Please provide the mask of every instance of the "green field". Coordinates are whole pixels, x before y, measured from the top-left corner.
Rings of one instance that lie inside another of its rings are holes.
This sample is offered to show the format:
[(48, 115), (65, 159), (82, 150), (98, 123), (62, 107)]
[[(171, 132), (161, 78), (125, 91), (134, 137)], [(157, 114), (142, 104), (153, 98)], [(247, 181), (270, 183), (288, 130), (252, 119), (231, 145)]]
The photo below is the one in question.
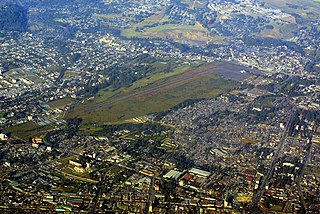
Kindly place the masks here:
[(260, 0), (263, 2), (268, 6), (283, 10), (284, 11), (290, 14), (297, 14), (305, 18), (318, 19), (318, 18), (320, 14), (320, 1), (318, 0)]
[(74, 71), (66, 71), (64, 74), (63, 79), (70, 79), (79, 75), (79, 73)]
[(124, 30), (121, 33), (122, 36), (130, 38), (134, 37), (143, 38), (156, 38), (169, 39), (177, 42), (191, 44), (189, 45), (202, 44), (206, 44), (210, 43), (214, 40), (210, 35), (207, 29), (203, 27), (199, 24), (195, 25), (185, 25), (169, 24), (166, 24), (153, 27), (147, 27), (141, 26), (144, 27), (143, 32), (136, 31), (138, 26), (135, 26), (132, 28)]
[(72, 104), (72, 102), (73, 102), (71, 98), (63, 98), (65, 99), (61, 99), (55, 100), (49, 103), (49, 105), (55, 108), (62, 108), (66, 106), (67, 105)]
[(173, 71), (169, 72), (161, 72), (161, 70), (165, 70), (169, 67), (171, 67), (167, 64), (162, 64), (158, 62), (157, 62), (153, 64), (154, 72), (156, 72), (152, 75), (142, 79), (141, 80), (134, 83), (131, 87), (127, 88), (121, 88), (117, 90), (113, 90), (112, 88), (108, 88), (99, 92), (95, 101), (100, 102), (104, 101), (110, 98), (121, 94), (134, 92), (142, 88), (152, 84), (162, 79), (165, 79), (174, 76), (182, 74), (187, 71), (191, 68), (200, 65), (200, 63), (194, 63), (191, 65), (182, 65), (178, 67), (176, 65), (172, 65)]
[(235, 65), (223, 63), (215, 63), (211, 64), (204, 64), (200, 66), (182, 66), (177, 68), (173, 71), (168, 73), (158, 73), (152, 76), (140, 80), (136, 82), (130, 87), (113, 91), (112, 89), (100, 91), (97, 97), (80, 105), (75, 107), (67, 113), (66, 117), (80, 117), (84, 119), (85, 123), (112, 123), (123, 122), (126, 120), (140, 116), (143, 116), (152, 113), (165, 111), (182, 102), (188, 99), (210, 98), (222, 93), (225, 93), (237, 86), (237, 81), (224, 79), (218, 75), (221, 74), (235, 78), (246, 78), (239, 72), (242, 67)]
[[(165, 23), (170, 21), (169, 16), (165, 14), (166, 8), (167, 7), (163, 7), (160, 11), (149, 17), (139, 23), (132, 23), (130, 28), (121, 30), (121, 35), (128, 38), (138, 37), (139, 38), (155, 38), (170, 39), (182, 43), (187, 43), (191, 45), (198, 44), (206, 44), (212, 42), (213, 38), (209, 34), (208, 29), (204, 28), (199, 22), (194, 25), (185, 25), (171, 24)], [(139, 29), (144, 29), (141, 31), (137, 30)]]
[(270, 23), (270, 25), (274, 28), (272, 29), (264, 29), (259, 33), (254, 34), (258, 37), (265, 37), (281, 39), (285, 39), (292, 38), (293, 34), (293, 31), (297, 29), (300, 26), (295, 23)]
[(30, 137), (34, 137), (35, 136), (39, 137), (45, 134), (47, 130), (53, 129), (51, 128), (53, 127), (49, 125), (45, 126), (40, 126), (37, 124), (33, 122), (29, 122), (25, 123), (16, 125), (4, 130), (5, 133), (12, 133), (13, 136), (20, 138), (24, 140), (29, 140)]

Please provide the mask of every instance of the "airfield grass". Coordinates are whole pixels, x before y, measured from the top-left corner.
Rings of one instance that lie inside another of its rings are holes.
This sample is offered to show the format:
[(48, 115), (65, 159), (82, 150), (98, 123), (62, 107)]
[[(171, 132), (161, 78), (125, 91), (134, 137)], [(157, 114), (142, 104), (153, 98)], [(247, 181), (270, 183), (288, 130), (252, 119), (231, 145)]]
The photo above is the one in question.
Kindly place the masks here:
[[(132, 86), (128, 88), (111, 91), (100, 91), (98, 97), (83, 104), (76, 106), (67, 113), (66, 118), (79, 117), (83, 118), (85, 123), (89, 124), (96, 123), (100, 124), (109, 123), (119, 123), (124, 122), (129, 119), (153, 113), (165, 111), (182, 102), (188, 99), (210, 98), (229, 91), (235, 87), (238, 83), (234, 81), (225, 79), (213, 72), (201, 73), (202, 66), (197, 68), (191, 67), (183, 67), (176, 69), (173, 73), (163, 74), (160, 73), (150, 77), (139, 80)], [(185, 78), (187, 76), (190, 78)]]
[(28, 140), (31, 137), (37, 136), (38, 138), (41, 134), (42, 135), (48, 130), (52, 129), (52, 126), (48, 125), (44, 126), (41, 126), (33, 122), (26, 122), (28, 123), (19, 124), (8, 128), (3, 131), (6, 133), (12, 133), (12, 135), (19, 138), (24, 140)]
[[(109, 87), (106, 89), (102, 90), (99, 92), (95, 101), (100, 102), (104, 101), (110, 98), (121, 94), (134, 92), (140, 89), (153, 84), (158, 81), (169, 78), (170, 77), (182, 74), (187, 71), (199, 65), (198, 61), (197, 63), (193, 63), (192, 65), (183, 65), (175, 68), (173, 71), (169, 72), (159, 72), (135, 82), (131, 87), (127, 88), (121, 88), (117, 90), (112, 89), (114, 88)], [(161, 65), (156, 65), (159, 66)]]

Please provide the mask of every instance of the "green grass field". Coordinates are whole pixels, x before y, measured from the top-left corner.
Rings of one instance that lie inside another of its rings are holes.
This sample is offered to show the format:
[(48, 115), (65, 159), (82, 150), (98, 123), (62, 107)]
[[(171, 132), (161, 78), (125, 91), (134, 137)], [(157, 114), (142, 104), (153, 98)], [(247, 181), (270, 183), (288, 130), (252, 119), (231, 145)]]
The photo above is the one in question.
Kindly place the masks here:
[(66, 71), (63, 77), (63, 79), (70, 79), (79, 75), (79, 73), (74, 71)]
[(282, 24), (276, 23), (271, 23), (269, 24), (273, 26), (273, 29), (265, 29), (263, 30), (259, 33), (255, 34), (256, 36), (261, 37), (265, 37), (281, 39), (291, 38), (293, 35), (293, 31), (297, 29), (298, 27), (298, 25), (293, 23), (280, 23)]
[(37, 124), (33, 122), (29, 122), (25, 123), (16, 125), (4, 130), (5, 133), (12, 133), (13, 136), (20, 138), (24, 140), (28, 140), (30, 137), (34, 137), (35, 136), (39, 137), (45, 134), (47, 130), (49, 130), (53, 128), (53, 127), (49, 125), (45, 126), (40, 126)]
[(102, 102), (112, 97), (118, 96), (118, 95), (126, 93), (131, 93), (139, 90), (158, 81), (174, 76), (182, 74), (187, 71), (191, 68), (200, 65), (200, 63), (194, 63), (191, 65), (184, 65), (177, 67), (174, 64), (174, 70), (170, 72), (156, 72), (161, 70), (161, 68), (166, 69), (166, 66), (164, 66), (156, 62), (154, 66), (152, 67), (155, 67), (155, 73), (152, 75), (142, 79), (134, 83), (131, 87), (127, 88), (121, 88), (117, 90), (113, 90), (112, 88), (108, 88), (99, 92), (95, 101), (100, 102)]
[(61, 99), (55, 100), (49, 103), (49, 105), (55, 108), (62, 108), (69, 104), (72, 104), (73, 100), (70, 98), (63, 98), (65, 99)]
[[(208, 29), (204, 28), (199, 22), (194, 25), (181, 25), (164, 23), (170, 21), (169, 16), (165, 14), (166, 8), (167, 7), (163, 7), (160, 11), (149, 17), (139, 23), (132, 23), (131, 28), (121, 30), (121, 35), (128, 38), (138, 37), (139, 38), (156, 38), (171, 39), (177, 42), (186, 43), (193, 45), (202, 43), (206, 44), (212, 41), (213, 39), (209, 34)], [(142, 32), (135, 30), (140, 28), (144, 30)], [(153, 26), (155, 24), (158, 26)]]
[(182, 43), (187, 43), (191, 45), (200, 44), (207, 44), (213, 41), (213, 38), (209, 34), (208, 30), (200, 25), (183, 25), (170, 24), (166, 24), (153, 27), (149, 27), (141, 26), (145, 28), (143, 32), (136, 31), (136, 28), (140, 26), (136, 26), (129, 29), (122, 30), (121, 35), (128, 38), (136, 37), (141, 38), (155, 38), (170, 39)]
[(263, 0), (261, 1), (267, 4), (265, 5), (272, 7), (280, 9), (284, 11), (285, 12), (292, 14), (297, 14), (305, 18), (313, 18), (311, 19), (317, 18), (320, 14), (320, 1), (318, 0)]
[[(107, 123), (118, 123), (133, 118), (146, 115), (152, 113), (165, 111), (182, 102), (188, 99), (210, 98), (222, 93), (226, 93), (239, 84), (235, 81), (222, 78), (217, 74), (225, 71), (225, 65), (220, 63), (198, 66), (182, 66), (169, 73), (158, 73), (149, 77), (139, 80), (130, 87), (112, 91), (110, 88), (109, 91), (101, 90), (96, 98), (74, 108), (67, 113), (66, 118), (79, 117), (83, 118), (85, 123), (96, 123), (100, 124)], [(234, 66), (235, 72), (239, 70), (239, 66)], [(230, 66), (229, 70), (224, 73), (228, 73), (233, 67)]]

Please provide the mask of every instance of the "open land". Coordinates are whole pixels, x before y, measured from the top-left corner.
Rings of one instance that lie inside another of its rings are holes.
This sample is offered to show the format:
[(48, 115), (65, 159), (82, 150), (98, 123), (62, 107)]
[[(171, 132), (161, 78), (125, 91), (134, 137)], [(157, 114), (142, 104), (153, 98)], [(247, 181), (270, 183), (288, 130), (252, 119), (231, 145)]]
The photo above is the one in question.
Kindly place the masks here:
[(5, 130), (6, 132), (10, 132), (11, 133), (16, 137), (18, 137), (24, 140), (30, 140), (28, 139), (34, 136), (41, 136), (45, 134), (48, 130), (52, 129), (52, 126), (48, 125), (44, 126), (40, 126), (37, 124), (33, 122), (26, 122), (28, 123), (19, 124), (11, 127)]
[(276, 0), (261, 0), (261, 2), (265, 2), (267, 6), (272, 6), (270, 7), (278, 8), (288, 13), (293, 14), (297, 14), (304, 17), (310, 17), (308, 18), (319, 16), (320, 12), (318, 9), (320, 2), (319, 0), (288, 0), (284, 1)]
[(183, 43), (194, 44), (204, 43), (205, 44), (210, 42), (214, 39), (209, 35), (209, 31), (205, 28), (199, 23), (192, 25), (171, 24), (167, 23), (169, 20), (169, 16), (165, 14), (166, 6), (158, 12), (139, 23), (132, 24), (131, 28), (122, 30), (121, 35), (128, 38), (135, 38), (133, 37), (142, 38), (154, 38), (171, 39), (174, 41)]
[[(129, 213), (201, 213), (215, 212), (224, 213), (317, 213), (319, 206), (320, 117), (320, 88), (319, 84), (320, 56), (319, 0), (261, 0), (248, 0), (226, 1), (190, 0), (171, 1), (167, 0), (119, 0), (43, 1), (36, 5), (34, 0), (21, 0), (22, 6), (0, 6), (0, 22), (5, 19), (5, 26), (0, 25), (0, 182), (0, 211), (18, 213), (28, 210), (56, 212)], [(37, 137), (37, 143), (30, 143), (31, 137)], [(2, 32), (2, 26), (10, 29)]]
[(193, 25), (183, 25), (169, 24), (165, 24), (159, 26), (147, 28), (144, 32), (139, 32), (133, 29), (124, 30), (122, 33), (123, 36), (131, 38), (133, 37), (148, 38), (158, 38), (171, 39), (177, 42), (193, 44), (194, 43), (207, 43), (211, 42), (212, 39), (207, 30), (199, 24)]
[(249, 74), (241, 74), (240, 71), (244, 68), (237, 65), (225, 63), (214, 63), (187, 69), (182, 73), (172, 76), (160, 78), (157, 76), (153, 79), (143, 79), (137, 82), (132, 86), (124, 90), (109, 92), (105, 92), (109, 95), (103, 97), (103, 92), (101, 93), (102, 97), (96, 98), (74, 108), (67, 113), (67, 117), (81, 117), (87, 122), (96, 122), (100, 123), (105, 122), (117, 122), (140, 116), (143, 116), (148, 114), (167, 110), (180, 103), (188, 99), (192, 99), (209, 98), (233, 89), (237, 85), (237, 81), (240, 81), (249, 76)]
[(50, 101), (50, 106), (54, 107), (55, 108), (62, 108), (68, 105), (72, 104), (73, 100), (70, 98), (63, 98), (65, 99), (61, 99), (55, 100), (51, 102)]

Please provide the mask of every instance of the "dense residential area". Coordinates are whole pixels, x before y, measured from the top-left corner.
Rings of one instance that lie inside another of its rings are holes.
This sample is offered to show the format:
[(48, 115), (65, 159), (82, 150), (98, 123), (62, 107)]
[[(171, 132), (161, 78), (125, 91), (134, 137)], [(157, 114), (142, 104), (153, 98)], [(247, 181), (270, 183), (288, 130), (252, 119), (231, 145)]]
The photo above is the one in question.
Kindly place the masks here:
[(261, 0), (84, 0), (76, 1), (0, 0), (0, 213), (80, 212), (101, 213), (317, 213), (320, 208), (320, 175), (319, 171), (320, 149), (320, 22), (319, 2), (279, 4)]

